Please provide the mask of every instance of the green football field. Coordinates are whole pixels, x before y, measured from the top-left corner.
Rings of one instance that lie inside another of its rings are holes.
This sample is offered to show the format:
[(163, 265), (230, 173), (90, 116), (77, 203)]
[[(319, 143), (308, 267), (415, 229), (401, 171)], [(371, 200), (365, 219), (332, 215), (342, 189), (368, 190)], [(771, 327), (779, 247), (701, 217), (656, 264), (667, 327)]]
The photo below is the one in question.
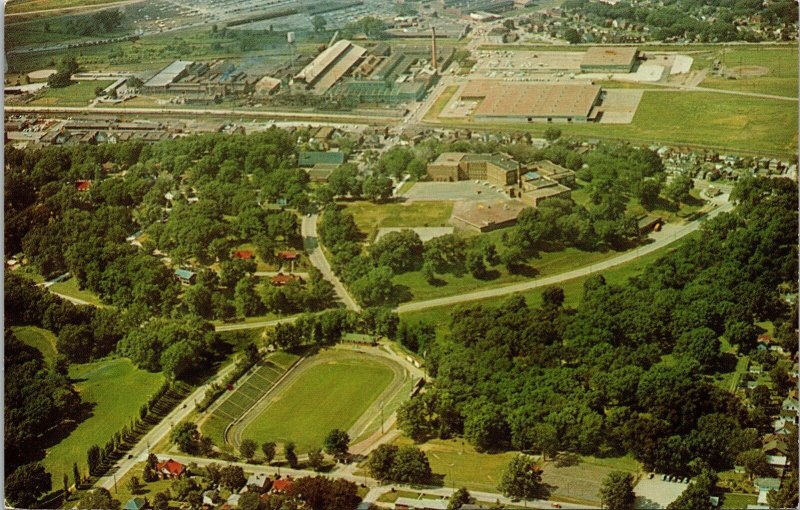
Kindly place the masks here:
[(368, 358), (355, 359), (351, 356), (337, 356), (333, 353), (325, 353), (329, 360), (306, 369), (277, 393), (271, 402), (243, 432), (242, 437), (253, 439), (259, 444), (265, 441), (285, 442), (292, 441), (296, 444), (298, 454), (306, 453), (313, 448), (321, 447), (324, 438), (331, 429), (337, 428), (345, 430), (349, 429), (391, 382), (394, 375), (389, 368)]

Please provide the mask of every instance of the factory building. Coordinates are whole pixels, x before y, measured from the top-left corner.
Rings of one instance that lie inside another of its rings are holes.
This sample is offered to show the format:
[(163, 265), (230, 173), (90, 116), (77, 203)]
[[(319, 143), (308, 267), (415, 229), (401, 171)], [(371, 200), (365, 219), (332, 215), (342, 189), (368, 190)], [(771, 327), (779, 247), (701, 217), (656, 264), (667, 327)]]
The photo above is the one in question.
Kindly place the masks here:
[(187, 74), (188, 68), (194, 63), (191, 61), (183, 61), (179, 60), (173, 62), (160, 71), (143, 85), (143, 91), (146, 93), (153, 93), (166, 92), (170, 85), (174, 83)]
[(592, 47), (587, 50), (582, 59), (580, 66), (581, 72), (594, 73), (604, 72), (615, 73), (628, 73), (632, 72), (637, 61), (639, 52), (637, 48), (633, 47)]
[(340, 40), (322, 52), (294, 77), (295, 83), (316, 94), (324, 94), (356, 65), (366, 53), (366, 49), (354, 44), (347, 40)]
[(479, 101), (473, 113), (475, 120), (482, 121), (551, 122), (586, 122), (593, 119), (594, 107), (599, 105), (601, 97), (601, 87), (587, 84), (537, 83), (503, 82), (487, 80), (472, 80), (462, 90), (460, 96), (461, 101)]

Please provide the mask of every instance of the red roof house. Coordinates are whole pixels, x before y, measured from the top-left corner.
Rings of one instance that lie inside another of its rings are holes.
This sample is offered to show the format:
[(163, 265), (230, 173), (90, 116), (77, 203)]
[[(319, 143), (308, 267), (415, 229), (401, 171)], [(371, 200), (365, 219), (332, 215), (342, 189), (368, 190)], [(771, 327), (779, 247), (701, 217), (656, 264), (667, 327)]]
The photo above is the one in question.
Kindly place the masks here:
[(172, 459), (167, 460), (156, 464), (156, 470), (161, 479), (170, 479), (179, 478), (186, 472), (186, 467), (182, 464)]
[(248, 250), (236, 250), (233, 254), (234, 257), (239, 259), (246, 260), (250, 260), (254, 258), (254, 255), (252, 251)]
[(297, 252), (293, 251), (282, 251), (278, 253), (278, 258), (281, 260), (287, 261), (291, 261), (296, 260), (299, 256)]
[(291, 282), (296, 281), (303, 283), (304, 280), (299, 276), (294, 274), (284, 274), (280, 272), (273, 276), (271, 280), (272, 285), (277, 286), (283, 286)]
[(76, 180), (74, 184), (77, 191), (83, 192), (87, 191), (91, 188), (92, 184), (92, 180)]
[(271, 492), (274, 493), (283, 493), (290, 489), (293, 485), (293, 480), (287, 477), (286, 479), (278, 479), (273, 482)]

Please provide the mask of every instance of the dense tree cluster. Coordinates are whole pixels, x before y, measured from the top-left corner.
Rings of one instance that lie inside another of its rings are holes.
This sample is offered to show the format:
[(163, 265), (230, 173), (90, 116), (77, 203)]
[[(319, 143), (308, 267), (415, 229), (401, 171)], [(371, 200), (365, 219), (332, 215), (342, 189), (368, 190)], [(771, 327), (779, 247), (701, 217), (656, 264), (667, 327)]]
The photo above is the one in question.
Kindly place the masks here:
[[(704, 465), (718, 470), (730, 468), (737, 456), (758, 446), (759, 428), (764, 424), (739, 399), (710, 382), (708, 375), (720, 372), (720, 338), (735, 328), (752, 326), (756, 321), (771, 320), (780, 323), (790, 315), (780, 293), (797, 291), (796, 187), (786, 179), (748, 179), (740, 182), (732, 196), (740, 205), (734, 213), (720, 215), (703, 226), (699, 239), (691, 239), (624, 285), (609, 284), (599, 275), (586, 280), (581, 304), (575, 309), (564, 308), (562, 291), (548, 289), (540, 306), (531, 309), (520, 296), (510, 297), (500, 307), (466, 306), (452, 313), (448, 338), (438, 341), (428, 341), (427, 365), (437, 380), (429, 390), (403, 405), (397, 414), (400, 427), (412, 438), (463, 435), (480, 449), (530, 449), (550, 455), (562, 450), (590, 453), (631, 452), (648, 467), (664, 472), (698, 474)], [(753, 346), (749, 342), (737, 346), (742, 353)]]
[(686, 39), (701, 42), (725, 42), (739, 40), (754, 42), (761, 40), (759, 35), (743, 26), (741, 30), (737, 30), (736, 19), (759, 16), (766, 25), (775, 27), (790, 26), (797, 22), (798, 12), (796, 3), (788, 0), (780, 0), (763, 7), (762, 2), (751, 0), (739, 0), (734, 2), (687, 0), (670, 1), (656, 8), (646, 4), (633, 5), (629, 2), (620, 2), (613, 5), (582, 0), (567, 0), (563, 5), (564, 10), (578, 13), (601, 25), (610, 19), (627, 21), (651, 27), (650, 34), (656, 40)]
[(387, 308), (373, 307), (365, 309), (358, 313), (351, 310), (337, 309), (316, 313), (306, 313), (299, 316), (294, 323), (279, 323), (270, 331), (267, 342), (272, 344), (281, 349), (291, 349), (302, 344), (330, 345), (340, 341), (344, 333), (353, 332), (393, 338), (397, 331), (399, 319), (396, 313)]
[(424, 484), (431, 480), (432, 472), (427, 457), (424, 452), (413, 446), (398, 447), (390, 444), (381, 444), (370, 455), (367, 466), (372, 476), (378, 480), (412, 484)]

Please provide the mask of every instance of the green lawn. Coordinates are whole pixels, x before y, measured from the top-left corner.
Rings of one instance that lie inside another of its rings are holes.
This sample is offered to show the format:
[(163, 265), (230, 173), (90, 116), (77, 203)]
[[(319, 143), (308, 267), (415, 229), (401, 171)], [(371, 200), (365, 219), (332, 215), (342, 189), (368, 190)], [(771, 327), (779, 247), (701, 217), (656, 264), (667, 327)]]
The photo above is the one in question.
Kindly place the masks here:
[(51, 331), (37, 327), (31, 326), (25, 326), (23, 327), (13, 327), (12, 330), (19, 339), (26, 344), (36, 348), (41, 352), (46, 363), (51, 364), (57, 353), (56, 344), (56, 337)]
[(82, 422), (61, 442), (49, 449), (43, 463), (47, 471), (51, 473), (54, 486), (60, 486), (63, 474), (67, 473), (71, 479), (73, 461), (77, 463), (86, 472), (86, 452), (91, 445), (96, 444), (102, 447), (110, 438), (133, 418), (138, 415), (138, 410), (160, 386), (165, 379), (161, 373), (151, 373), (135, 368), (130, 359), (118, 358), (84, 364), (70, 366), (70, 377), (76, 381), (75, 386), (81, 397), (82, 401), (94, 404), (91, 417)]
[[(448, 296), (530, 280), (532, 277), (521, 274), (511, 274), (502, 264), (490, 269), (493, 277), (489, 279), (478, 279), (469, 274), (458, 277), (451, 274), (436, 274), (438, 283), (434, 285), (428, 284), (420, 271), (405, 273), (397, 276), (393, 279), (396, 284), (408, 287), (412, 296), (412, 301), (418, 301)], [(543, 277), (561, 273), (602, 261), (620, 254), (614, 251), (600, 252), (588, 252), (572, 248), (567, 248), (557, 252), (541, 252), (538, 257), (529, 260), (528, 264), (537, 271), (536, 277)]]
[(377, 204), (365, 201), (359, 201), (345, 204), (346, 211), (352, 214), (357, 227), (368, 236), (369, 241), (375, 238), (378, 229), (382, 227), (432, 227), (447, 226), (452, 211), (453, 203), (442, 201)]
[(726, 493), (722, 499), (721, 508), (736, 509), (740, 509), (745, 508), (749, 505), (755, 505), (757, 502), (757, 495), (734, 493)]
[(258, 444), (269, 440), (279, 442), (295, 441), (299, 453), (304, 453), (315, 447), (320, 447), (324, 438), (330, 430), (336, 428), (347, 430), (367, 409), (392, 380), (393, 373), (383, 365), (366, 359), (340, 358), (333, 356), (327, 363), (319, 365), (302, 374), (299, 378), (281, 393), (244, 432), (243, 437), (255, 439)]
[(760, 76), (740, 77), (733, 79), (708, 75), (701, 85), (705, 87), (792, 97), (798, 97), (798, 46), (764, 47), (760, 45), (752, 46), (737, 46), (711, 51), (699, 57), (695, 57), (698, 64), (710, 69), (713, 59), (721, 60), (730, 71), (740, 67), (754, 67), (763, 68), (766, 73)]
[(77, 280), (73, 277), (68, 279), (54, 284), (50, 286), (50, 290), (56, 293), (82, 300), (94, 305), (100, 305), (100, 300), (98, 296), (89, 290), (83, 289), (79, 289)]
[[(797, 146), (797, 103), (782, 100), (739, 96), (712, 92), (675, 91), (666, 89), (645, 91), (632, 123), (628, 124), (587, 124), (558, 125), (564, 135), (605, 139), (620, 139), (639, 144), (683, 144), (700, 148), (737, 150), (742, 153), (775, 155), (785, 157), (795, 153)], [(483, 128), (504, 131), (521, 129), (541, 135), (548, 126), (543, 123), (523, 124), (510, 122), (506, 123), (489, 123), (440, 121), (436, 124), (469, 128), (479, 126)]]
[(96, 97), (95, 90), (98, 87), (105, 88), (114, 82), (110, 80), (99, 80), (95, 81), (90, 81), (78, 82), (63, 88), (48, 88), (36, 99), (29, 104), (36, 106), (86, 106), (90, 101)]

